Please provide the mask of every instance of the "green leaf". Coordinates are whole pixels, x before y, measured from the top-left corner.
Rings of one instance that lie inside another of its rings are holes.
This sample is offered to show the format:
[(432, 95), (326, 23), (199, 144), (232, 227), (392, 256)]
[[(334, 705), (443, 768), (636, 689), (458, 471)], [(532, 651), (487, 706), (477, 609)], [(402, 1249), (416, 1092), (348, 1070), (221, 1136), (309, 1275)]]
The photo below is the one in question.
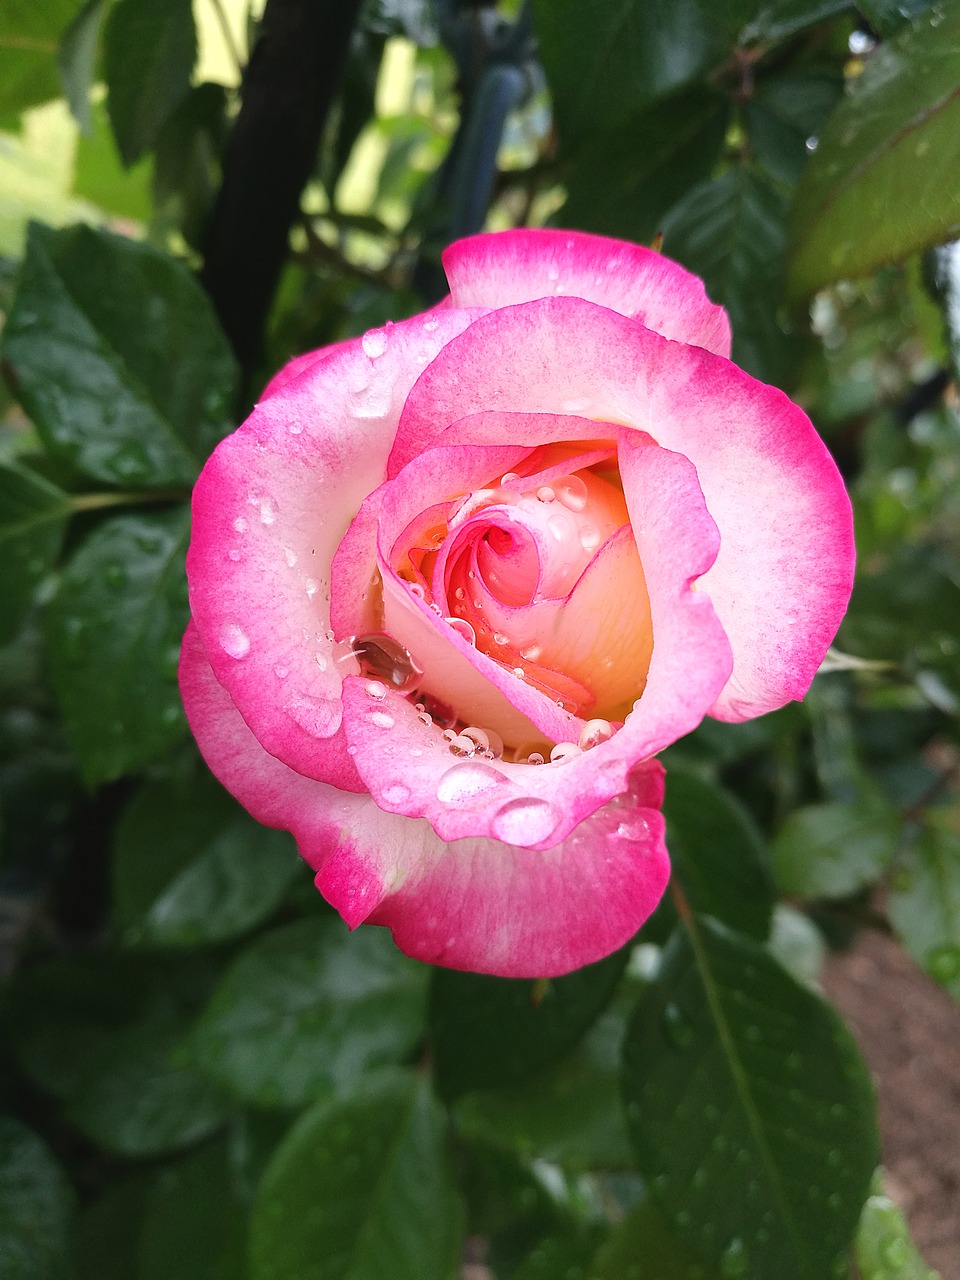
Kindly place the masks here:
[(842, 95), (843, 78), (834, 70), (803, 69), (761, 79), (752, 95), (744, 105), (744, 121), (754, 158), (775, 180), (792, 185), (797, 181), (809, 159), (806, 142), (817, 135)]
[(17, 297), (4, 332), (4, 354), (15, 372), (22, 401), (48, 447), (91, 476), (112, 484), (158, 486), (191, 484), (208, 452), (225, 432), (236, 382), (235, 363), (206, 296), (181, 263), (149, 246), (83, 226), (56, 231), (33, 224)]
[(777, 311), (780, 301), (787, 206), (786, 197), (755, 168), (746, 165), (735, 166), (716, 180), (695, 186), (664, 220), (664, 251), (704, 279), (710, 299), (725, 306), (730, 314), (733, 336), (733, 359), (761, 380), (776, 383), (787, 381), (798, 357), (797, 343), (778, 324)]
[(207, 1074), (244, 1100), (270, 1106), (297, 1106), (328, 1091), (340, 1089), (373, 1067), (404, 1061), (422, 1033), (427, 970), (398, 953), (387, 933), (370, 927), (350, 935), (340, 921), (308, 919), (263, 935), (244, 951), (226, 975), (196, 1029), (193, 1043), (197, 1060)]
[(144, 1019), (120, 1032), (100, 1057), (67, 1108), (67, 1119), (103, 1149), (125, 1157), (151, 1157), (182, 1149), (202, 1139), (221, 1126), (227, 1114), (227, 1102), (219, 1090), (190, 1064), (185, 1048), (188, 1023), (183, 1017)]
[(68, 1275), (67, 1249), (73, 1211), (73, 1193), (65, 1176), (42, 1140), (16, 1119), (0, 1115), (0, 1272), (5, 1280), (57, 1280)]
[(559, 978), (548, 980), (522, 980), (499, 978), (438, 968), (433, 971), (430, 992), (429, 1022), (438, 1087), (447, 1098), (476, 1089), (495, 1088), (522, 1080), (549, 1066), (581, 1039), (609, 1002), (630, 956), (627, 946), (606, 959)]
[(940, 1280), (939, 1274), (927, 1266), (910, 1237), (908, 1226), (901, 1211), (883, 1193), (870, 1196), (865, 1204), (856, 1241), (856, 1258), (862, 1280)]
[(128, 1280), (137, 1275), (137, 1259), (145, 1199), (150, 1186), (150, 1178), (127, 1171), (123, 1180), (112, 1184), (98, 1199), (83, 1209), (78, 1219), (74, 1250), (77, 1280)]
[(348, 1097), (322, 1103), (304, 1115), (278, 1149), (265, 1174), (253, 1211), (250, 1251), (250, 1280), (415, 1280), (454, 1280), (458, 1263), (461, 1211), (444, 1150), (444, 1116), (423, 1082), (394, 1077), (367, 1081)]
[(0, 557), (4, 566), (0, 582), (0, 643), (9, 640), (16, 632), (32, 600), (36, 587), (52, 569), (58, 557), (71, 507), (67, 495), (34, 473), (25, 469), (0, 465)]
[(762, 941), (768, 937), (773, 907), (773, 893), (763, 841), (747, 811), (729, 793), (680, 768), (669, 769), (664, 809), (673, 872), (693, 910), (713, 916), (726, 924)]
[(226, 143), (228, 129), (226, 92), (220, 84), (204, 83), (192, 89), (166, 122), (157, 140), (153, 184), (157, 223), (180, 230), (189, 245), (199, 249), (203, 244), (208, 221), (221, 181), (220, 158)]
[(49, 617), (49, 651), (51, 671), (67, 729), (85, 777), (91, 784), (113, 779), (155, 759), (187, 733), (176, 681), (180, 642), (188, 617), (184, 560), (189, 530), (188, 512), (181, 508), (161, 514), (115, 517), (102, 524), (76, 552), (65, 568)]
[(838, 279), (868, 274), (881, 265), (948, 239), (960, 232), (960, 189), (955, 178), (960, 156), (960, 8), (938, 8), (877, 50), (820, 136), (819, 145), (801, 180), (794, 210), (789, 272), (789, 290), (797, 300)]
[(104, 73), (108, 91), (108, 112), (122, 159), (128, 167), (153, 145), (163, 124), (188, 91), (197, 53), (197, 42), (191, 0), (117, 0), (109, 14), (104, 35)]
[(57, 40), (76, 12), (76, 0), (5, 0), (0, 9), (0, 118), (18, 114), (27, 108), (59, 96), (60, 90), (56, 69)]
[(563, 146), (592, 133), (621, 126), (655, 100), (696, 79), (704, 70), (720, 62), (734, 44), (733, 35), (722, 28), (714, 6), (695, 0), (623, 0), (614, 7), (605, 0), (535, 0), (534, 10), (541, 55), (551, 89)]
[(648, 1276), (656, 1276), (656, 1280), (720, 1280), (720, 1272), (706, 1270), (697, 1256), (671, 1234), (665, 1225), (661, 1214), (651, 1200), (644, 1198), (632, 1211), (598, 1252), (589, 1271), (589, 1280), (647, 1280)]
[(564, 175), (569, 198), (563, 208), (564, 224), (585, 230), (647, 242), (659, 231), (666, 212), (695, 184), (708, 176), (721, 151), (729, 113), (728, 101), (718, 93), (700, 86), (673, 96), (613, 130), (595, 131), (570, 157)]
[(86, 0), (60, 39), (57, 61), (63, 91), (71, 110), (83, 133), (89, 135), (92, 130), (90, 95), (95, 77), (100, 28), (106, 0)]
[(896, 810), (878, 795), (852, 803), (829, 803), (806, 806), (791, 813), (773, 841), (771, 852), (775, 878), (782, 894), (807, 898), (837, 898), (846, 896), (875, 881), (894, 857), (902, 834), (902, 822)]
[(773, 0), (759, 6), (759, 11), (750, 15), (739, 35), (739, 43), (781, 40), (799, 31), (853, 7), (851, 0)]
[(908, 22), (928, 12), (934, 6), (935, 0), (858, 0), (858, 7), (866, 17), (876, 32), (884, 37), (892, 36)]
[(187, 947), (224, 941), (242, 935), (271, 916), (302, 867), (291, 837), (287, 833), (270, 830), (253, 821), (209, 775), (145, 784), (127, 809), (117, 830), (113, 864), (113, 902), (116, 922), (127, 944)]
[(946, 828), (929, 828), (903, 853), (892, 878), (889, 905), (890, 921), (913, 958), (956, 997), (960, 998), (960, 835)]
[(91, 105), (91, 132), (89, 136), (82, 134), (77, 138), (73, 189), (76, 196), (90, 202), (110, 214), (145, 224), (149, 222), (153, 214), (152, 185), (154, 158), (152, 154), (146, 156), (130, 169), (124, 168), (120, 160), (106, 114), (106, 104), (102, 101), (93, 101)]
[(779, 1280), (825, 1280), (850, 1243), (879, 1153), (871, 1083), (853, 1041), (835, 1012), (818, 997), (792, 980), (760, 946), (703, 917), (690, 917), (688, 934), (679, 929), (663, 954), (660, 972), (639, 1003), (625, 1046), (624, 1087), (629, 1125), (641, 1170), (675, 1234), (726, 1276), (777, 1276)]
[(148, 1200), (139, 1243), (138, 1280), (246, 1280), (246, 1214), (230, 1164), (226, 1142), (215, 1142), (163, 1169)]

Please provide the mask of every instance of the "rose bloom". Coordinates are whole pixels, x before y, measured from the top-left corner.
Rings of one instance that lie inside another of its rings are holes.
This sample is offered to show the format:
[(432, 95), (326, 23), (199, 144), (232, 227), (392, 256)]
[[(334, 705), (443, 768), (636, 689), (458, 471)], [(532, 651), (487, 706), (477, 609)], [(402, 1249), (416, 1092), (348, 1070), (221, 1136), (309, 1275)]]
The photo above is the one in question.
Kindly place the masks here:
[(805, 695), (849, 601), (854, 558), (850, 505), (833, 461), (804, 413), (780, 391), (759, 383), (729, 361), (730, 325), (697, 278), (653, 250), (573, 232), (523, 230), (470, 237), (444, 253), (451, 295), (431, 311), (296, 359), (273, 379), (250, 418), (214, 451), (195, 487), (188, 571), (192, 617), (184, 641), (179, 679), (191, 728), (213, 772), (261, 823), (292, 831), (322, 893), (352, 927), (364, 921), (389, 927), (401, 950), (426, 962), (508, 976), (555, 976), (602, 957), (628, 941), (658, 903), (670, 875), (661, 812), (664, 772), (654, 755), (710, 716), (745, 721)]

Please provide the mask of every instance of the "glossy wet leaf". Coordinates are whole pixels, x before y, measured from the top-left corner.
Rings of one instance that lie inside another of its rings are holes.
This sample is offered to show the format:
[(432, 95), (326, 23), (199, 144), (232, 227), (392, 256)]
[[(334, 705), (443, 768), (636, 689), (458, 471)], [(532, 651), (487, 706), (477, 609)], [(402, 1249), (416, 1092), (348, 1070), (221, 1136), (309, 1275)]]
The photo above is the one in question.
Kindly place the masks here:
[(759, 945), (704, 917), (692, 917), (688, 933), (681, 927), (665, 950), (658, 975), (640, 1001), (624, 1047), (624, 1087), (629, 1125), (640, 1169), (665, 1216), (667, 1228), (726, 1276), (775, 1275), (781, 1280), (823, 1280), (850, 1244), (878, 1155), (872, 1088), (856, 1047), (836, 1013), (816, 995), (794, 981)]
[(201, 777), (147, 784), (131, 802), (118, 828), (113, 861), (113, 899), (116, 920), (126, 942), (136, 945), (188, 947), (219, 942), (241, 935), (273, 915), (296, 876), (308, 874), (299, 859), (290, 835), (259, 826), (214, 780)]
[(125, 164), (130, 165), (154, 142), (163, 124), (190, 88), (190, 80), (197, 54), (197, 42), (191, 0), (117, 0), (109, 14), (104, 33), (104, 74), (108, 91), (108, 110), (119, 150)]
[(891, 880), (889, 911), (895, 930), (914, 959), (955, 996), (960, 998), (960, 835), (947, 828), (934, 827), (926, 830), (915, 843), (907, 847), (898, 859)]
[(189, 528), (188, 511), (178, 509), (161, 514), (118, 516), (106, 521), (83, 543), (66, 566), (49, 616), (49, 649), (52, 674), (69, 736), (87, 780), (92, 783), (113, 779), (152, 760), (185, 735), (186, 726), (176, 681), (180, 642), (188, 616), (184, 562)]
[(683, 769), (671, 768), (668, 775), (664, 807), (673, 872), (691, 906), (763, 942), (769, 933), (773, 903), (773, 891), (762, 838), (746, 810), (728, 792)]
[(454, 1280), (458, 1269), (461, 1209), (446, 1157), (444, 1116), (424, 1082), (401, 1076), (368, 1081), (346, 1097), (319, 1104), (306, 1113), (284, 1140), (267, 1169), (253, 1208), (250, 1255), (250, 1280), (402, 1280)]
[(0, 466), (0, 558), (4, 567), (0, 579), (0, 642), (13, 637), (31, 601), (36, 587), (51, 570), (58, 556), (71, 508), (66, 494), (33, 472), (23, 468)]
[(753, 154), (758, 162), (775, 180), (791, 184), (797, 181), (809, 159), (808, 143), (812, 144), (842, 95), (843, 89), (842, 77), (831, 70), (812, 69), (772, 76), (761, 80), (744, 107), (744, 120)]
[(41, 1138), (17, 1119), (0, 1115), (0, 1274), (7, 1280), (65, 1280), (69, 1273), (68, 1248), (74, 1205), (74, 1195), (66, 1176)]
[(520, 1081), (556, 1061), (583, 1036), (609, 1002), (626, 965), (629, 948), (625, 948), (606, 959), (559, 978), (548, 980), (523, 980), (499, 978), (438, 968), (433, 971), (430, 991), (429, 1020), (438, 1086), (446, 1097), (477, 1089), (494, 1088)]
[(799, 299), (836, 280), (861, 275), (956, 235), (960, 229), (960, 188), (955, 180), (960, 154), (960, 15), (956, 7), (936, 6), (875, 53), (820, 136), (818, 147), (799, 185), (793, 218), (789, 276), (791, 293)]
[(411, 1053), (422, 1031), (427, 969), (399, 954), (386, 931), (370, 928), (352, 934), (338, 921), (310, 918), (263, 935), (241, 953), (220, 984), (194, 1035), (194, 1052), (205, 1073), (243, 1100), (269, 1106), (296, 1106), (332, 1090), (341, 1089), (374, 1067), (401, 1062)]
[(226, 431), (236, 383), (235, 363), (206, 296), (184, 265), (150, 246), (81, 225), (56, 231), (34, 224), (31, 228), (18, 291), (4, 331), (3, 352), (16, 374), (19, 397), (48, 448), (88, 475), (111, 484), (161, 487), (191, 484), (207, 454)]
[(902, 833), (902, 821), (896, 809), (877, 795), (852, 803), (834, 802), (807, 806), (793, 811), (777, 834), (771, 846), (772, 863), (778, 887), (782, 894), (807, 898), (837, 898), (846, 896), (875, 881), (894, 858)]
[(644, 1198), (630, 1213), (598, 1251), (589, 1270), (589, 1280), (647, 1280), (648, 1276), (655, 1275), (658, 1280), (721, 1280), (721, 1271), (704, 1267), (702, 1260), (668, 1230), (661, 1213), (649, 1198)]

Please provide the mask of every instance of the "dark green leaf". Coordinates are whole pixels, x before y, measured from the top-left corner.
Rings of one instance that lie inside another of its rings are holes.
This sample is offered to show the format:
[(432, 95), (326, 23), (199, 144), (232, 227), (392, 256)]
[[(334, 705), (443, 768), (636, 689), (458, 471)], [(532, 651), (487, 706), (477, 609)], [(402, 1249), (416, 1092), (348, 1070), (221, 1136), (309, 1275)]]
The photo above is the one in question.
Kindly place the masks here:
[(128, 808), (118, 828), (113, 863), (113, 897), (115, 917), (125, 941), (132, 944), (187, 947), (224, 941), (246, 932), (272, 915), (301, 867), (291, 836), (265, 828), (251, 819), (207, 774), (195, 778), (146, 784)]
[(771, 0), (759, 5), (759, 11), (750, 15), (740, 33), (740, 43), (749, 43), (759, 40), (781, 40), (803, 29), (853, 7), (852, 0)]
[(664, 221), (664, 251), (704, 278), (710, 298), (728, 308), (734, 336), (733, 359), (763, 381), (781, 383), (787, 381), (798, 357), (797, 344), (778, 324), (777, 311), (780, 301), (787, 206), (786, 198), (755, 169), (739, 164), (717, 179), (694, 187)]
[(433, 971), (430, 996), (429, 1023), (433, 1044), (438, 1085), (445, 1096), (453, 1096), (476, 1089), (495, 1088), (524, 1079), (556, 1061), (586, 1033), (610, 1000), (628, 960), (628, 946), (604, 960), (557, 979), (534, 981), (499, 978), (438, 968)]
[(632, 1211), (598, 1252), (589, 1271), (589, 1280), (647, 1280), (647, 1276), (655, 1276), (657, 1280), (720, 1280), (720, 1271), (706, 1270), (699, 1258), (669, 1232), (659, 1211), (650, 1199), (643, 1199)]
[(367, 1081), (349, 1097), (320, 1104), (304, 1116), (281, 1145), (266, 1172), (254, 1207), (251, 1234), (251, 1280), (432, 1280), (452, 1280), (457, 1272), (461, 1212), (444, 1151), (444, 1116), (425, 1085), (402, 1077)]
[(90, 94), (95, 78), (100, 27), (106, 0), (86, 0), (60, 39), (57, 62), (64, 93), (74, 116), (85, 135), (92, 132)]
[(180, 230), (190, 245), (199, 249), (203, 243), (209, 217), (221, 180), (220, 159), (227, 136), (226, 93), (221, 85), (205, 83), (193, 88), (163, 126), (156, 145), (153, 187), (157, 223)]
[(228, 1280), (246, 1280), (246, 1215), (229, 1163), (226, 1142), (218, 1141), (162, 1170), (147, 1203), (139, 1245), (137, 1280)]
[(665, 1215), (668, 1227), (725, 1275), (777, 1276), (779, 1280), (824, 1280), (849, 1246), (877, 1158), (878, 1144), (871, 1086), (854, 1043), (835, 1012), (818, 997), (792, 980), (760, 946), (705, 918), (693, 917), (665, 950), (659, 974), (640, 1002), (626, 1042), (624, 1085), (629, 1123), (641, 1170)]
[(940, 1280), (939, 1275), (924, 1262), (910, 1236), (908, 1226), (900, 1209), (883, 1194), (872, 1194), (865, 1204), (856, 1241), (856, 1256), (861, 1280)]
[(760, 81), (744, 108), (744, 118), (753, 155), (761, 166), (777, 181), (792, 184), (796, 182), (809, 158), (807, 143), (817, 135), (843, 93), (843, 81), (839, 73), (826, 70), (800, 70), (766, 78)]
[(145, 1019), (119, 1033), (98, 1061), (66, 1110), (68, 1119), (103, 1149), (127, 1157), (155, 1156), (187, 1147), (216, 1130), (225, 1120), (227, 1109), (224, 1096), (189, 1063), (185, 1047), (187, 1024), (183, 1019)]
[(104, 37), (104, 72), (108, 90), (108, 111), (121, 156), (125, 164), (130, 165), (152, 146), (163, 124), (190, 88), (190, 80), (197, 54), (197, 43), (191, 0), (117, 0), (108, 16)]
[(188, 617), (184, 565), (189, 513), (180, 509), (159, 515), (123, 516), (108, 520), (93, 533), (68, 562), (49, 615), (50, 666), (69, 735), (87, 780), (93, 783), (115, 778), (156, 758), (187, 732), (176, 683), (180, 641)]
[(894, 857), (902, 832), (902, 822), (897, 811), (879, 795), (852, 803), (829, 803), (807, 806), (792, 812), (771, 845), (773, 867), (779, 889), (783, 894), (808, 898), (837, 898), (846, 896), (876, 880)]
[(664, 811), (673, 871), (691, 907), (764, 942), (769, 932), (773, 905), (773, 892), (762, 839), (747, 811), (728, 793), (682, 769), (672, 768), (668, 773)]
[(931, 828), (924, 832), (916, 843), (903, 852), (893, 876), (889, 901), (890, 918), (903, 943), (914, 959), (955, 996), (960, 998), (960, 835), (948, 828)]
[(908, 22), (928, 12), (935, 5), (935, 0), (858, 0), (857, 6), (866, 17), (876, 32), (884, 37), (892, 36)]
[(563, 209), (564, 224), (585, 230), (647, 242), (659, 231), (664, 214), (695, 184), (708, 176), (721, 151), (728, 117), (728, 104), (724, 96), (699, 86), (662, 102), (613, 131), (596, 131), (570, 156), (565, 178), (569, 198)]
[(29, 107), (59, 96), (60, 90), (56, 69), (57, 41), (76, 11), (77, 0), (5, 0), (0, 7), (0, 118), (17, 114)]
[(91, 476), (109, 483), (160, 486), (192, 483), (206, 455), (226, 430), (236, 379), (235, 364), (206, 296), (184, 267), (154, 248), (83, 226), (56, 231), (33, 224), (18, 294), (4, 332), (4, 354), (14, 368), (22, 401), (48, 447)]
[(73, 1209), (73, 1194), (65, 1176), (42, 1140), (16, 1119), (0, 1115), (0, 1274), (7, 1280), (58, 1280), (68, 1274), (67, 1250)]
[(148, 1177), (127, 1174), (123, 1180), (112, 1185), (95, 1201), (82, 1211), (78, 1220), (74, 1251), (78, 1280), (128, 1280), (137, 1275), (137, 1259), (145, 1199), (150, 1185)]
[(568, 1230), (562, 1233), (548, 1235), (529, 1253), (517, 1270), (511, 1273), (511, 1280), (589, 1280), (593, 1280), (593, 1272), (589, 1269), (591, 1260), (596, 1250), (598, 1232)]
[(799, 299), (838, 279), (867, 274), (880, 266), (955, 236), (960, 230), (960, 187), (955, 180), (960, 157), (960, 9), (935, 7), (930, 16), (918, 19), (909, 29), (877, 50), (820, 137), (819, 146), (800, 182), (794, 213), (789, 283), (793, 296)]
[(341, 1089), (372, 1067), (404, 1061), (421, 1033), (427, 970), (402, 956), (384, 931), (371, 928), (349, 934), (340, 921), (308, 919), (264, 935), (247, 949), (228, 972), (196, 1029), (194, 1044), (198, 1062), (209, 1075), (244, 1100), (267, 1105), (296, 1106), (333, 1089)]
[(52, 569), (59, 553), (71, 507), (67, 495), (32, 472), (20, 468), (0, 466), (0, 557), (4, 566), (0, 579), (0, 642), (5, 642), (15, 634), (32, 599), (36, 586)]

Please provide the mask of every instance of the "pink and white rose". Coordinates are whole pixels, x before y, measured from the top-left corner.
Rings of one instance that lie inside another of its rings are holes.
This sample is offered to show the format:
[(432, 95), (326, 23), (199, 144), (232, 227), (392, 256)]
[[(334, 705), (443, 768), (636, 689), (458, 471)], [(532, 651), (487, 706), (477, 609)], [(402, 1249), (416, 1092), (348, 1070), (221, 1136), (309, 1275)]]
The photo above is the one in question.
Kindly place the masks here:
[(663, 770), (654, 756), (710, 715), (731, 722), (758, 716), (805, 694), (842, 617), (851, 589), (854, 555), (850, 506), (832, 459), (804, 413), (779, 391), (759, 383), (729, 361), (730, 325), (695, 277), (653, 250), (560, 230), (474, 236), (444, 254), (451, 295), (436, 309), (295, 360), (272, 381), (250, 418), (213, 452), (195, 488), (188, 570), (192, 619), (182, 647), (181, 686), (190, 724), (209, 766), (259, 821), (292, 831), (321, 891), (352, 927), (364, 921), (389, 926), (400, 949), (427, 962), (509, 976), (553, 976), (602, 957), (627, 941), (656, 906), (670, 875), (662, 819)]

